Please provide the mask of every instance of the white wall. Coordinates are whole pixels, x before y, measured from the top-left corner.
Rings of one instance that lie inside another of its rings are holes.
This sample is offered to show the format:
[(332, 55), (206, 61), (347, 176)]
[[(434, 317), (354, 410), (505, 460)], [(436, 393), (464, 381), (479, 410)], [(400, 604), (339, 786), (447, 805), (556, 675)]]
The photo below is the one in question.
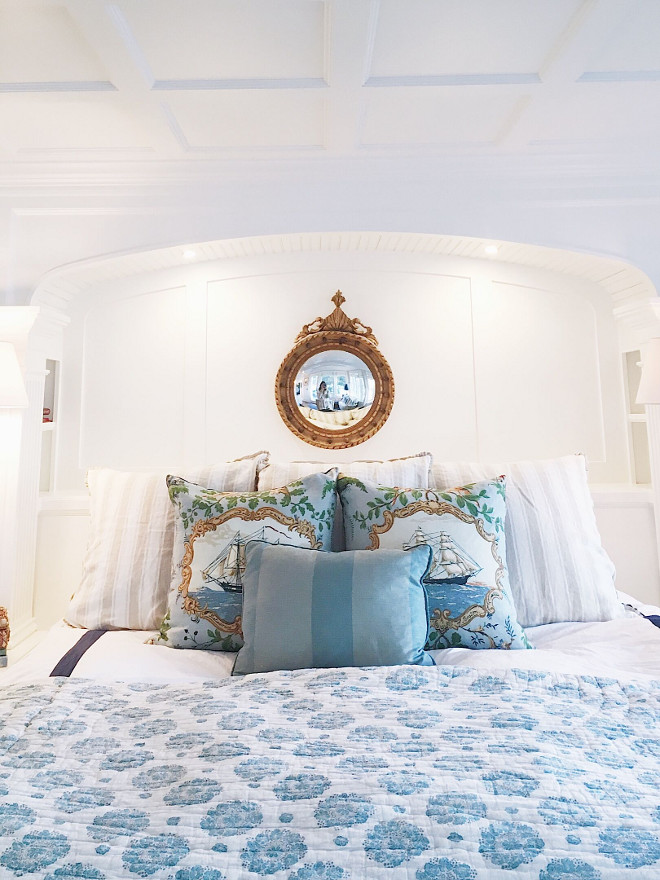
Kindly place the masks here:
[(172, 467), (238, 456), (265, 446), (278, 458), (317, 458), (323, 454), (292, 435), (279, 417), (274, 398), (275, 374), (303, 324), (332, 310), (331, 294), (340, 287), (347, 298), (346, 311), (372, 326), (395, 377), (396, 395), (391, 417), (375, 438), (336, 457), (387, 457), (427, 448), (443, 459), (537, 458), (581, 451), (589, 457), (594, 482), (628, 482), (629, 474), (621, 374), (610, 302), (596, 286), (553, 273), (474, 260), (406, 254), (332, 253), (321, 252), (218, 261), (145, 275), (96, 287), (73, 305), (71, 325), (66, 329), (55, 490), (81, 490), (87, 466), (102, 465), (124, 468)]

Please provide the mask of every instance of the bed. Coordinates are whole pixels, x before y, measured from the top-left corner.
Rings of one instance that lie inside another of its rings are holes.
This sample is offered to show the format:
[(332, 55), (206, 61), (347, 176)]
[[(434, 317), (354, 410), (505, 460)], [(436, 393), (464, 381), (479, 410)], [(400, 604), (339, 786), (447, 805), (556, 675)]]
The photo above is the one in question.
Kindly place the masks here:
[[(145, 644), (154, 634), (151, 628), (97, 632), (59, 623), (25, 659), (3, 671), (0, 706), (0, 875), (99, 880), (124, 877), (226, 880), (271, 876), (285, 880), (334, 880), (389, 877), (422, 880), (468, 880), (514, 876), (541, 880), (649, 878), (660, 876), (660, 629), (652, 622), (660, 610), (619, 595), (620, 612), (615, 618), (524, 626), (533, 650), (474, 650), (458, 646), (430, 652), (436, 666), (408, 665), (291, 669), (231, 676), (236, 653), (214, 650), (174, 650), (166, 644)], [(67, 654), (69, 675), (50, 676)], [(525, 558), (521, 542), (511, 544), (513, 562)]]

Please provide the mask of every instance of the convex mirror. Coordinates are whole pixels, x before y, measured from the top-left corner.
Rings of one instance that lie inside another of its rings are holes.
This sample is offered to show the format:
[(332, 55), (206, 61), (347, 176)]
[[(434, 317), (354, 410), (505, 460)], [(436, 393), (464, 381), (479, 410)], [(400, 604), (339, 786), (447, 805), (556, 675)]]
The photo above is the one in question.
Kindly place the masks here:
[(278, 409), (287, 426), (300, 438), (313, 445), (325, 448), (346, 448), (363, 442), (377, 432), (389, 417), (394, 397), (394, 381), (389, 365), (379, 350), (377, 340), (370, 328), (357, 319), (350, 319), (340, 306), (346, 301), (340, 290), (332, 298), (336, 309), (325, 318), (318, 318), (303, 327), (292, 349), (283, 360), (277, 375), (275, 392)]

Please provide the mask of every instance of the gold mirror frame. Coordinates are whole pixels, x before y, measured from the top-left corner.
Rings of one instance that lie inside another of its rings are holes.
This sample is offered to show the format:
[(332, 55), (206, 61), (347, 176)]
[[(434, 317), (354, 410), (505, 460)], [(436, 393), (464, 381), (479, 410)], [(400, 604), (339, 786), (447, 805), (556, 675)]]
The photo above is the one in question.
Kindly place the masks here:
[[(340, 307), (346, 301), (340, 290), (332, 298), (336, 308), (325, 318), (319, 317), (309, 324), (304, 325), (295, 342), (294, 346), (284, 359), (277, 374), (275, 389), (277, 408), (284, 422), (293, 433), (309, 444), (328, 449), (348, 448), (360, 444), (372, 436), (383, 426), (390, 414), (394, 398), (394, 379), (388, 363), (378, 348), (378, 342), (371, 329), (358, 319), (350, 319)], [(342, 428), (330, 429), (314, 423), (303, 416), (295, 396), (295, 381), (302, 366), (315, 355), (332, 350), (339, 350), (350, 353), (361, 359), (370, 371), (375, 383), (374, 399), (367, 414), (353, 425)]]

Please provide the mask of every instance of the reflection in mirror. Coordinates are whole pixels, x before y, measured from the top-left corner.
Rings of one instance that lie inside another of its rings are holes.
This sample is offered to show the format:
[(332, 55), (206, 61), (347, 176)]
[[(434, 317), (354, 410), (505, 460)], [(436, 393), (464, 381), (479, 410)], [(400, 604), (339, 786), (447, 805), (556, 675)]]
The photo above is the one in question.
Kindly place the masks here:
[(375, 396), (375, 380), (367, 365), (357, 356), (347, 351), (334, 349), (320, 352), (307, 360), (298, 371), (294, 381), (294, 395), (302, 416), (312, 423), (331, 429), (340, 429), (356, 423), (368, 413)]

